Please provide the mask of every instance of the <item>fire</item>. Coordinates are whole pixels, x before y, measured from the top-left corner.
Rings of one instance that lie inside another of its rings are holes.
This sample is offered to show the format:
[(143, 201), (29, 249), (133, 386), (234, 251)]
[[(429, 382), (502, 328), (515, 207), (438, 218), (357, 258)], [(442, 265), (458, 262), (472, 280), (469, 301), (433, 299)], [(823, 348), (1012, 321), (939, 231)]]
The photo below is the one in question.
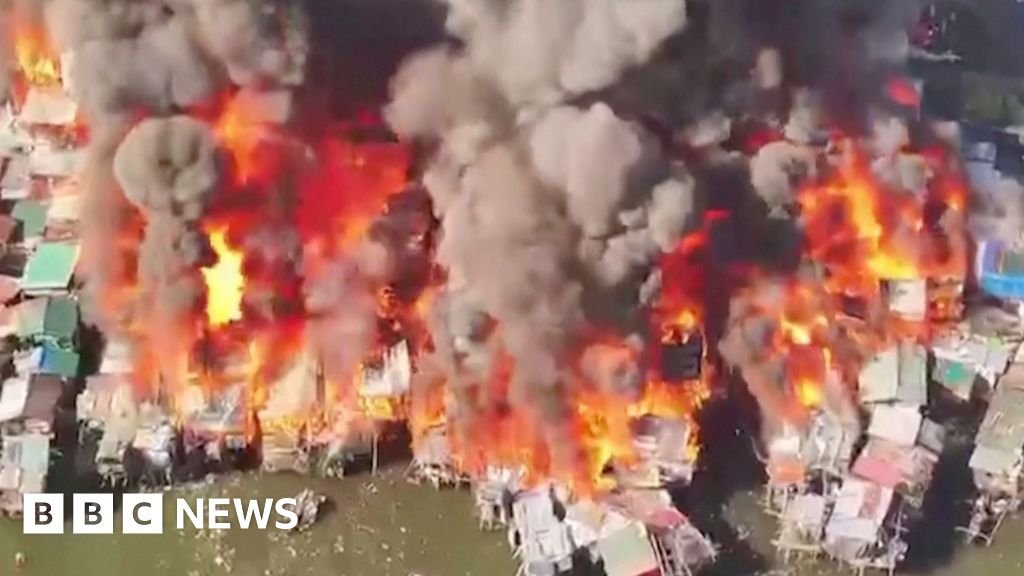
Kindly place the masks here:
[(217, 263), (211, 267), (203, 268), (202, 271), (207, 289), (207, 300), (206, 313), (209, 324), (214, 327), (222, 326), (242, 318), (241, 302), (245, 286), (245, 278), (242, 268), (244, 254), (228, 245), (226, 228), (219, 228), (210, 233), (210, 243), (217, 256)]
[(907, 79), (903, 77), (894, 77), (889, 80), (885, 86), (886, 93), (893, 102), (902, 106), (913, 108), (918, 108), (921, 104), (921, 95), (916, 87)]
[(824, 397), (823, 392), (820, 384), (812, 379), (807, 379), (796, 382), (796, 391), (799, 402), (804, 408), (813, 409), (818, 407), (822, 404)]
[(59, 59), (51, 45), (42, 25), (34, 25), (21, 22), (14, 25), (13, 35), (14, 39), (14, 54), (18, 69), (28, 84), (34, 86), (49, 86), (58, 85), (61, 81), (61, 74), (59, 64)]
[[(966, 185), (943, 151), (928, 150), (916, 156), (932, 174), (922, 198), (917, 192), (890, 188), (874, 176), (864, 154), (848, 139), (838, 143), (843, 153), (828, 180), (806, 186), (798, 197), (805, 236), (807, 256), (827, 269), (826, 287), (831, 293), (861, 296), (877, 296), (880, 280), (903, 280), (940, 277), (948, 275), (963, 276), (966, 264), (966, 241), (961, 225), (966, 198)], [(926, 207), (939, 209), (935, 222), (926, 223)]]
[(235, 184), (240, 186), (245, 185), (263, 175), (268, 168), (261, 163), (257, 155), (264, 132), (264, 128), (258, 120), (258, 112), (244, 99), (234, 98), (227, 101), (215, 123), (214, 130), (220, 142), (228, 151), (233, 162)]
[(383, 397), (365, 397), (360, 397), (360, 408), (363, 415), (371, 420), (382, 421), (397, 421), (404, 418), (405, 410), (401, 403), (398, 399)]
[(358, 241), (364, 239), (374, 219), (386, 211), (388, 200), (403, 189), (407, 179), (408, 151), (401, 145), (389, 143), (355, 143), (342, 139), (327, 139), (316, 149), (317, 161), (314, 169), (305, 174), (301, 183), (301, 200), (296, 217), (298, 225), (305, 235), (321, 238), (333, 250), (348, 250)]
[(914, 232), (921, 229), (921, 208), (912, 197), (885, 194), (872, 179), (862, 159), (853, 153), (840, 164), (832, 180), (805, 188), (799, 199), (810, 258), (824, 264), (831, 274), (830, 288), (837, 293), (870, 294), (877, 292), (879, 279), (908, 279), (920, 276), (919, 266), (913, 253), (895, 241), (892, 231), (886, 227), (887, 220), (897, 227), (911, 221)]

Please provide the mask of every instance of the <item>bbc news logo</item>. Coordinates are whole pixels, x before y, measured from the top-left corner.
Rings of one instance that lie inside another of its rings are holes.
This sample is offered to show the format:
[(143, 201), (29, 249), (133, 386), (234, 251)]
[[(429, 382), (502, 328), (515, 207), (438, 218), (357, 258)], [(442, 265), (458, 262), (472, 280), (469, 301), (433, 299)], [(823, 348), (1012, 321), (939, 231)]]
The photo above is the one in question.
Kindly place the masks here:
[[(249, 500), (234, 498), (186, 499), (177, 497), (174, 501), (175, 526), (178, 531), (190, 526), (196, 529), (227, 530), (232, 528), (231, 519), (235, 520), (238, 528), (266, 530), (271, 524), (279, 530), (290, 530), (296, 527), (299, 521), (297, 502), (295, 498)], [(123, 494), (122, 499), (120, 532), (126, 534), (163, 534), (165, 525), (164, 518), (165, 501), (162, 494)], [(71, 517), (73, 534), (113, 534), (115, 530), (115, 507), (113, 494), (74, 494)], [(23, 533), (28, 534), (63, 534), (65, 529), (64, 496), (60, 494), (24, 494), (23, 499)]]

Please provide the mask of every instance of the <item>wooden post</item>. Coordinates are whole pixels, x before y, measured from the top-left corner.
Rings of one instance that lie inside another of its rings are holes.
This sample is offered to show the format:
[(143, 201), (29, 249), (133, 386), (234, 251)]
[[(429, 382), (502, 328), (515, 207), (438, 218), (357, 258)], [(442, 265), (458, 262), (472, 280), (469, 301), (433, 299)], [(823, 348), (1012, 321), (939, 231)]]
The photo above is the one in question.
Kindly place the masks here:
[(378, 438), (377, 427), (376, 422), (373, 429), (372, 444), (372, 456), (371, 475), (377, 475), (378, 459)]

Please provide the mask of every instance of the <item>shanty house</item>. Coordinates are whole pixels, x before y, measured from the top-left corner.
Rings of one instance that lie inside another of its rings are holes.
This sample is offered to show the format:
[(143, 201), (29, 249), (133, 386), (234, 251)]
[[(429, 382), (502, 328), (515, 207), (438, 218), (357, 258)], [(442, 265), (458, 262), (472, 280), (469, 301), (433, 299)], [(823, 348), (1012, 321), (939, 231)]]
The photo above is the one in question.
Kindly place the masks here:
[[(473, 491), (481, 529), (491, 529), (499, 527), (507, 527), (510, 518), (512, 495), (519, 491), (520, 474), (513, 469), (502, 467), (488, 466), (482, 478), (478, 479), (473, 486)], [(575, 542), (580, 545), (579, 541), (574, 538)]]
[(56, 296), (30, 299), (23, 302), (17, 307), (18, 327), (18, 336), (23, 340), (36, 343), (46, 343), (60, 348), (69, 349), (74, 347), (79, 325), (79, 310), (75, 301), (65, 296)]
[(133, 436), (128, 454), (132, 455), (130, 465), (126, 471), (129, 478), (142, 480), (154, 484), (169, 484), (172, 479), (172, 472), (175, 459), (178, 434), (175, 426), (170, 418), (159, 408), (152, 404), (143, 404), (139, 413), (140, 419)]
[(682, 335), (676, 341), (660, 344), (661, 357), (661, 377), (668, 382), (678, 382), (694, 380), (700, 378), (702, 372), (704, 355), (704, 336), (698, 332)]
[(0, 391), (0, 427), (7, 431), (14, 433), (25, 430), (43, 434), (52, 434), (58, 405), (64, 389), (62, 380), (59, 376), (44, 374), (32, 374), (27, 376), (20, 376), (5, 380)]
[(13, 378), (4, 381), (0, 393), (0, 431), (2, 435), (3, 451), (0, 455), (0, 510), (10, 513), (21, 512), (21, 495), (25, 493), (42, 492), (45, 488), (45, 482), (49, 466), (49, 448), (59, 401), (63, 393), (61, 378), (49, 375), (34, 374), (30, 376)]
[(871, 437), (883, 439), (899, 446), (909, 447), (914, 445), (918, 437), (923, 418), (918, 407), (898, 405), (876, 405), (872, 411), (870, 424), (867, 433)]
[(765, 488), (765, 503), (768, 508), (775, 510), (782, 510), (793, 493), (802, 491), (806, 484), (808, 470), (801, 453), (802, 436), (796, 428), (787, 424), (775, 435), (768, 442), (765, 464), (768, 477), (768, 481)]
[(414, 482), (426, 481), (436, 487), (459, 484), (462, 480), (462, 475), (455, 465), (448, 435), (447, 427), (444, 422), (427, 428), (414, 439), (413, 446), (413, 458), (406, 476)]
[[(208, 459), (215, 462), (223, 461), (227, 454), (238, 454), (248, 449), (248, 437), (246, 431), (245, 394), (244, 385), (236, 385), (228, 388), (188, 415), (184, 423), (184, 433), (186, 450), (204, 449)], [(191, 390), (197, 390), (197, 398), (203, 395), (194, 386)]]
[(56, 242), (44, 241), (39, 244), (29, 258), (21, 284), (22, 291), (29, 296), (42, 295), (52, 295), (66, 293), (69, 289), (78, 260), (80, 252), (79, 244), (72, 242)]
[(28, 158), (23, 154), (15, 154), (5, 159), (4, 166), (3, 176), (0, 180), (0, 198), (7, 200), (18, 200), (28, 198), (31, 186), (28, 162)]
[[(602, 529), (597, 547), (608, 575), (617, 574), (623, 576), (639, 576), (647, 574), (656, 574), (664, 576), (690, 576), (711, 562), (717, 556), (714, 547), (672, 504), (668, 493), (663, 490), (627, 490), (610, 497), (605, 505), (609, 512), (605, 525)], [(616, 567), (618, 571), (609, 571), (609, 565)], [(646, 539), (646, 550), (639, 544)]]
[(691, 426), (684, 419), (650, 416), (645, 416), (633, 422), (634, 447), (640, 460), (654, 466), (663, 481), (668, 483), (687, 482), (691, 480), (695, 466), (694, 455), (690, 443)]
[(370, 458), (372, 472), (376, 473), (378, 435), (374, 423), (364, 418), (344, 415), (336, 418), (328, 429), (322, 431), (311, 439), (311, 444), (320, 454), (318, 466), (324, 476), (340, 477), (344, 475), (348, 466), (359, 459)]
[(45, 229), (46, 224), (48, 205), (42, 201), (30, 198), (25, 198), (15, 202), (11, 212), (11, 216), (19, 225), (22, 235), (23, 240), (27, 243), (32, 244), (41, 238)]
[(320, 382), (317, 363), (311, 356), (303, 355), (287, 369), (282, 377), (269, 386), (269, 397), (264, 408), (258, 414), (260, 425), (263, 468), (268, 471), (294, 470), (302, 472), (308, 470), (309, 461), (305, 435), (309, 418), (317, 413)]
[(513, 532), (522, 565), (522, 571), (527, 576), (553, 576), (572, 569), (574, 547), (569, 534), (568, 526), (560, 520), (556, 513), (556, 502), (551, 488), (540, 488), (518, 493), (514, 498), (512, 505)]
[(675, 508), (666, 507), (653, 514), (647, 516), (644, 521), (652, 547), (655, 553), (661, 576), (691, 576), (712, 562), (716, 556), (716, 551), (710, 542)]
[(909, 447), (896, 444), (880, 438), (871, 438), (860, 454), (852, 469), (852, 473), (858, 477), (884, 487), (893, 489), (903, 496), (905, 501), (918, 508), (923, 504), (924, 495), (930, 485), (933, 471), (938, 460), (938, 455), (919, 445)]
[(47, 143), (40, 143), (32, 148), (29, 157), (29, 171), (35, 177), (43, 178), (62, 179), (72, 176), (77, 168), (81, 164), (83, 152), (81, 150), (66, 148), (59, 148)]
[(927, 404), (927, 352), (923, 346), (909, 342), (902, 342), (879, 353), (863, 368), (858, 378), (860, 399), (862, 403), (896, 403), (919, 406)]
[(798, 495), (787, 503), (780, 516), (779, 532), (773, 544), (782, 553), (784, 561), (788, 562), (790, 555), (794, 553), (816, 555), (821, 552), (828, 504), (827, 498), (822, 494), (807, 493)]
[(138, 403), (129, 381), (121, 374), (101, 374), (88, 377), (85, 389), (76, 399), (77, 416), (80, 428), (80, 445), (96, 448), (94, 460), (96, 471), (109, 485), (116, 486), (131, 480), (143, 480), (151, 484), (169, 483), (177, 447), (178, 431), (172, 419), (163, 408), (149, 402)]
[(890, 538), (885, 538), (885, 523), (890, 514), (894, 499), (894, 490), (864, 480), (851, 477), (845, 479), (835, 501), (834, 507), (825, 529), (825, 550), (833, 557), (856, 567), (867, 566), (877, 566), (880, 559), (885, 567), (892, 567), (900, 560), (905, 549), (901, 544), (898, 526), (895, 534)]
[(17, 234), (19, 230), (20, 222), (10, 215), (0, 215), (0, 253), (6, 253), (10, 247), (16, 245), (17, 241)]
[(365, 413), (371, 418), (381, 420), (391, 420), (400, 416), (405, 400), (408, 396), (412, 377), (412, 366), (407, 342), (403, 340), (385, 351), (379, 363), (374, 365), (364, 365), (360, 375), (358, 394)]
[(1010, 345), (997, 338), (987, 338), (973, 334), (968, 336), (954, 333), (932, 344), (932, 352), (936, 360), (933, 377), (956, 395), (964, 399), (969, 399), (976, 377), (981, 377), (991, 386), (995, 385), (999, 376), (1005, 372), (1012, 356)]
[(804, 466), (809, 470), (835, 476), (841, 476), (848, 470), (857, 436), (858, 422), (846, 422), (836, 414), (828, 410), (817, 410), (813, 414), (806, 432), (801, 440), (800, 451), (800, 458)]
[(23, 250), (19, 248), (7, 248), (0, 256), (0, 302), (6, 303), (12, 301), (21, 291), (21, 280), (24, 274), (28, 259), (28, 254)]
[(47, 241), (70, 241), (77, 237), (78, 231), (78, 223), (80, 219), (81, 197), (73, 187), (77, 184), (68, 184), (55, 188), (52, 192), (46, 222), (44, 237)]
[(925, 319), (928, 307), (927, 296), (927, 281), (923, 278), (916, 279), (882, 280), (882, 289), (884, 300), (890, 312), (896, 316), (911, 321), (921, 321)]
[(45, 434), (27, 433), (18, 435), (4, 435), (2, 441), (2, 452), (0, 452), (0, 512), (8, 514), (19, 514), (22, 510), (22, 494), (44, 492), (49, 468), (50, 444), (50, 437)]
[(639, 576), (660, 574), (657, 557), (648, 538), (648, 532), (642, 522), (616, 514), (610, 514), (606, 517), (597, 541), (597, 552), (607, 576)]
[(45, 343), (28, 352), (20, 363), (28, 372), (56, 375), (69, 380), (73, 379), (78, 375), (80, 358), (77, 352), (59, 347), (49, 343)]
[(279, 426), (268, 429), (261, 428), (262, 469), (267, 472), (292, 471), (303, 473), (307, 472), (309, 468), (309, 456), (305, 448), (302, 436), (303, 428), (291, 428)]
[(76, 414), (79, 422), (85, 427), (91, 429), (102, 429), (112, 421), (121, 419), (134, 421), (137, 416), (138, 408), (128, 381), (117, 375), (109, 374), (98, 374), (87, 378), (85, 389), (76, 397)]
[(1022, 461), (1022, 451), (1024, 451), (1024, 390), (1007, 386), (1000, 386), (992, 398), (976, 439), (977, 444), (968, 464), (975, 473), (975, 480), (981, 490), (997, 496), (1004, 495), (1015, 500), (1019, 498)]
[(78, 108), (75, 102), (62, 87), (57, 86), (47, 87), (33, 86), (27, 93), (18, 118), (18, 123), (27, 126), (60, 126), (73, 125), (76, 119)]

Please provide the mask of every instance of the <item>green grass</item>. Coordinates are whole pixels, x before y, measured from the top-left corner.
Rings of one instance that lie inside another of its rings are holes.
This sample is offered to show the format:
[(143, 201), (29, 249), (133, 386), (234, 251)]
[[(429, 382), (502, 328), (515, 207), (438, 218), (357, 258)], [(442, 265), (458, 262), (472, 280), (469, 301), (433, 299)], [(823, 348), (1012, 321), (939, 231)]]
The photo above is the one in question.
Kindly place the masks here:
[[(226, 574), (253, 576), (512, 576), (516, 569), (503, 534), (479, 532), (466, 491), (441, 491), (405, 484), (399, 468), (391, 468), (374, 477), (361, 475), (340, 480), (312, 479), (289, 475), (233, 475), (196, 487), (179, 489), (167, 495), (186, 492), (192, 497), (286, 497), (306, 487), (331, 496), (332, 506), (309, 532), (291, 535), (275, 530), (175, 531), (172, 506), (165, 507), (166, 533), (160, 536), (92, 535), (23, 536), (20, 521), (0, 520), (0, 576), (217, 576)], [(992, 548), (959, 546), (950, 562), (931, 572), (929, 576), (1007, 576), (1024, 573), (1024, 520), (1017, 518), (1005, 523)], [(773, 520), (760, 514), (754, 494), (736, 494), (725, 513), (725, 519), (743, 535), (743, 542), (771, 564)], [(847, 574), (828, 562), (773, 566), (766, 573), (793, 576), (827, 576)], [(15, 553), (24, 553), (27, 564), (19, 571), (15, 570)], [(712, 570), (716, 576), (752, 576), (732, 570)], [(736, 552), (722, 550), (723, 559)]]
[(305, 486), (330, 496), (333, 505), (312, 530), (298, 534), (287, 534), (276, 530), (178, 531), (173, 528), (173, 506), (165, 505), (165, 534), (158, 536), (130, 535), (22, 535), (20, 521), (5, 520), (0, 525), (0, 576), (13, 573), (15, 553), (23, 552), (27, 560), (19, 576), (210, 576), (230, 573), (245, 576), (376, 576), (513, 574), (514, 568), (504, 534), (479, 532), (468, 496), (463, 492), (441, 492), (404, 483), (400, 469), (390, 469), (375, 478), (367, 475), (338, 480), (307, 479), (289, 475), (240, 475), (220, 479), (213, 484), (184, 491), (195, 497), (292, 497)]

